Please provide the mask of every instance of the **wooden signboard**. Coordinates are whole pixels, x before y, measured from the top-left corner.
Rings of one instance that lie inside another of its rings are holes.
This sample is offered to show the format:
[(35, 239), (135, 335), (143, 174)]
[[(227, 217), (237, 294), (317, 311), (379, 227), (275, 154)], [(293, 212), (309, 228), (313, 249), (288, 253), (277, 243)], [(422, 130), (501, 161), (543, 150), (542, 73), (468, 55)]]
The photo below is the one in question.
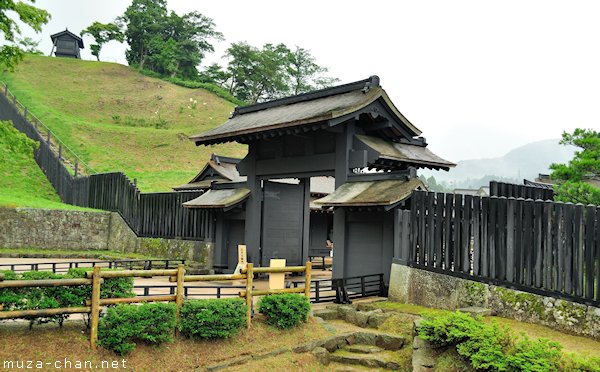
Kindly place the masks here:
[(247, 254), (246, 245), (238, 245), (238, 263), (235, 270), (234, 269), (234, 274), (240, 274), (242, 269), (246, 268), (247, 264)]
[[(285, 289), (285, 273), (269, 273), (269, 290), (278, 289)], [(275, 267), (286, 267), (286, 259), (270, 259), (270, 267), (274, 268)]]

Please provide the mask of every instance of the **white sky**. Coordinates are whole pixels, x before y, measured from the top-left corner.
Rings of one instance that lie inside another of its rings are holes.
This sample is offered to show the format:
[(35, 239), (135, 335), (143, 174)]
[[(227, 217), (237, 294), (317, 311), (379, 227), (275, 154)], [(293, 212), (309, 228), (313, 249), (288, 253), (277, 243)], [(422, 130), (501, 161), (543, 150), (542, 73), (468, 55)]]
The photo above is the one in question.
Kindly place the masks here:
[[(592, 1), (380, 1), (305, 0), (300, 2), (278, 1), (208, 1), (168, 0), (168, 8), (180, 14), (194, 10), (212, 18), (227, 40), (216, 45), (216, 51), (204, 61), (225, 63), (221, 58), (230, 43), (244, 41), (256, 46), (269, 42), (300, 46), (310, 50), (320, 64), (329, 68), (331, 76), (340, 78), (342, 83), (363, 79), (374, 74), (379, 75), (382, 84), (400, 111), (422, 131), (434, 152), (453, 161), (465, 159), (501, 156), (512, 148), (537, 140), (560, 137), (563, 130), (572, 131), (575, 127), (599, 128), (600, 74), (600, 2)], [(52, 19), (38, 35), (28, 30), (27, 35), (42, 41), (40, 48), (47, 54), (52, 48), (49, 35), (67, 27), (77, 34), (94, 21), (109, 22), (124, 12), (130, 1), (38, 0), (35, 5), (52, 13)], [(102, 48), (101, 59), (125, 64), (124, 45), (112, 42)], [(94, 59), (89, 50), (90, 38), (86, 37), (82, 58)]]

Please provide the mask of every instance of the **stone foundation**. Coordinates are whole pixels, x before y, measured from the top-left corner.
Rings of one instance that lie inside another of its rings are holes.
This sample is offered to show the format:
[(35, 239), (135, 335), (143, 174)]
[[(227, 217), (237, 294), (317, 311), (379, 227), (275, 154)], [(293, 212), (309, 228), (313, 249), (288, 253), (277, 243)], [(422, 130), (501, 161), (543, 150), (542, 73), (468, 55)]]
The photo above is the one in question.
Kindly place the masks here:
[(193, 270), (204, 271), (213, 268), (214, 242), (167, 239), (139, 238), (129, 227), (118, 213), (101, 211), (84, 211), (54, 210), (23, 208), (0, 208), (0, 248), (27, 248), (81, 251), (88, 250), (109, 250), (121, 252), (141, 254), (158, 258), (179, 259), (185, 259)]
[(569, 333), (591, 337), (600, 341), (600, 308), (558, 299), (468, 280), (393, 263), (391, 269), (389, 299), (393, 301), (443, 309), (454, 310), (465, 307), (476, 306), (489, 308), (493, 314), (522, 321), (540, 324)]

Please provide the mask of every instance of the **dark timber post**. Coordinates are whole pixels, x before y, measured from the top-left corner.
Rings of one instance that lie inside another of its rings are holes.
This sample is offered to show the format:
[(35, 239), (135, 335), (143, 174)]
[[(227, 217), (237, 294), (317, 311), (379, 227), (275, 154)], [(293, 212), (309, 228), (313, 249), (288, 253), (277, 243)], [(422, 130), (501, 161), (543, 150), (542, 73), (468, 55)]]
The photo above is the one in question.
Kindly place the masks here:
[[(354, 128), (353, 120), (343, 127), (342, 131), (336, 135), (335, 164), (335, 188), (338, 188), (347, 181), (349, 170), (349, 151), (352, 147)], [(346, 273), (345, 255), (346, 245), (346, 210), (343, 208), (337, 208), (334, 213), (333, 224), (333, 242), (334, 246), (333, 251), (334, 258), (333, 263), (333, 271), (332, 276), (335, 278), (343, 278)]]
[(247, 185), (251, 192), (246, 204), (245, 240), (247, 251), (247, 261), (255, 264), (259, 267), (261, 264), (260, 240), (262, 229), (262, 218), (261, 214), (262, 204), (262, 192), (261, 183), (256, 174), (256, 151), (255, 144), (250, 143), (248, 153), (244, 161), (247, 166)]

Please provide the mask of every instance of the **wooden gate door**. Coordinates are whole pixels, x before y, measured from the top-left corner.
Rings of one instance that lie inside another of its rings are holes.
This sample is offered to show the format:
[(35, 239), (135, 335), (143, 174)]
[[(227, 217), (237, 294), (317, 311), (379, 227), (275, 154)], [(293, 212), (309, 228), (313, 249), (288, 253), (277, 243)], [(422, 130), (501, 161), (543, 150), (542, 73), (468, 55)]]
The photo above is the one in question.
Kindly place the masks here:
[(304, 184), (288, 184), (273, 182), (264, 182), (264, 189), (262, 257), (262, 265), (268, 264), (270, 258), (286, 259), (286, 265), (303, 265), (303, 251), (304, 211), (305, 207)]

